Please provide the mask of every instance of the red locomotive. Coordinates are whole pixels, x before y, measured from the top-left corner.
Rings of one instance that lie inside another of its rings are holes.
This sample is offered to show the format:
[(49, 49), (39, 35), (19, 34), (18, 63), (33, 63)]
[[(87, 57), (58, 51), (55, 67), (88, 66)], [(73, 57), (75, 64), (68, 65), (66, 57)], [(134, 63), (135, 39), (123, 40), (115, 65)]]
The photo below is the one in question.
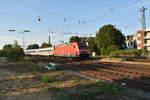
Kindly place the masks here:
[(58, 56), (73, 57), (88, 57), (89, 56), (89, 52), (86, 44), (85, 43), (77, 42), (73, 42), (73, 43), (60, 46), (54, 48), (54, 56)]
[(87, 57), (89, 56), (89, 52), (86, 44), (81, 42), (72, 42), (74, 43), (65, 44), (57, 46), (47, 48), (37, 49), (27, 50), (26, 53), (28, 55), (33, 55), (48, 56), (52, 55), (55, 56), (70, 57), (79, 57), (84, 58), (82, 57)]

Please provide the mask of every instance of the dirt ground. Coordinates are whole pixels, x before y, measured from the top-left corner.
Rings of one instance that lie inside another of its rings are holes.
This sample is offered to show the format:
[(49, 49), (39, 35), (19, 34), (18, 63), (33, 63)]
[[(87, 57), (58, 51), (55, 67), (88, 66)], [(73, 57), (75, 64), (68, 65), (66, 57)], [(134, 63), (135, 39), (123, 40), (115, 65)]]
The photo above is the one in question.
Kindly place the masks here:
[[(23, 62), (23, 64), (21, 63), (12, 63), (6, 62), (5, 58), (0, 58), (0, 100), (147, 100), (149, 99), (142, 96), (131, 93), (129, 95), (125, 90), (121, 91), (119, 86), (115, 87), (111, 86), (105, 87), (108, 86), (100, 82), (94, 81), (89, 80), (84, 77), (78, 76), (78, 75), (68, 71), (62, 70), (56, 71), (52, 71), (50, 72), (43, 69), (43, 66), (45, 66), (45, 63), (30, 63), (28, 64)], [(47, 81), (47, 75), (49, 79)], [(121, 92), (124, 95), (120, 95)]]
[[(30, 76), (25, 73), (20, 73), (22, 74), (12, 71), (11, 71), (8, 69), (2, 68), (6, 61), (5, 58), (0, 58), (0, 100), (51, 100), (51, 96), (50, 96), (51, 94), (47, 91), (49, 90), (37, 90), (33, 88), (35, 86), (40, 82), (36, 80), (31, 77), (27, 77)], [(17, 78), (18, 76), (22, 76), (22, 78)], [(36, 91), (38, 92), (33, 92)]]

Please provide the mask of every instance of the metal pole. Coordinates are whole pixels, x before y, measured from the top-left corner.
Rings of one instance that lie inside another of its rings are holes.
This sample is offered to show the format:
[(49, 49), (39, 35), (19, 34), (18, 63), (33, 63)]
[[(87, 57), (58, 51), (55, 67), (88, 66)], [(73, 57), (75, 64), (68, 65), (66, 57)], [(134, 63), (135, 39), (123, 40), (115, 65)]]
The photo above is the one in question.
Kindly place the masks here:
[(25, 32), (30, 32), (30, 30), (23, 30), (25, 31), (21, 32), (23, 35), (23, 49), (25, 53)]
[(49, 34), (49, 46), (51, 42), (50, 39), (50, 32)]
[(25, 50), (25, 40), (24, 31), (20, 32), (18, 32), (22, 34), (22, 46), (24, 52)]
[[(25, 34), (23, 33), (28, 32), (30, 32), (30, 30), (25, 30), (18, 33), (22, 33), (23, 35), (22, 40), (23, 38), (22, 43), (23, 41), (22, 46), (23, 50), (25, 51)], [(13, 29), (11, 29), (7, 31), (11, 32), (15, 32), (17, 31)]]
[(50, 35), (51, 33), (55, 33), (53, 30), (52, 32), (50, 27), (48, 30), (49, 34), (48, 38), (48, 42), (49, 46), (51, 43), (51, 39)]
[(23, 34), (23, 49), (25, 52), (25, 39), (24, 32), (22, 32)]
[(146, 23), (145, 12), (147, 9), (148, 8), (142, 7), (140, 11), (141, 11), (141, 15), (142, 17), (141, 18), (142, 30), (145, 30), (146, 28)]

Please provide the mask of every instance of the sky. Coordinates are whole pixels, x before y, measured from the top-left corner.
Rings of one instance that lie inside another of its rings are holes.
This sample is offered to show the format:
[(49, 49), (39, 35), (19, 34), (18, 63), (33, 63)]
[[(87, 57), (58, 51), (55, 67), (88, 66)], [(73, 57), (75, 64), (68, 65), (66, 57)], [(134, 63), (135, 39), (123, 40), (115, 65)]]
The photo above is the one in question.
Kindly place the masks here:
[[(25, 45), (33, 44), (35, 43), (40, 44), (44, 42), (48, 42), (48, 36), (50, 35), (51, 39), (51, 43), (54, 45), (60, 44), (61, 39), (65, 42), (68, 42), (69, 37), (77, 35), (78, 36), (95, 36), (96, 32), (104, 25), (109, 24), (115, 25), (119, 29), (121, 30), (123, 34), (127, 35), (136, 33), (136, 31), (141, 29), (141, 25), (140, 21), (141, 15), (140, 10), (143, 6), (147, 8), (146, 13), (146, 18), (147, 28), (150, 28), (150, 23), (149, 25), (150, 17), (150, 0), (0, 0), (0, 49), (6, 44), (13, 44), (14, 40), (17, 40), (20, 45), (22, 45), (23, 37), (23, 30), (30, 30), (31, 32), (24, 32), (25, 40)], [(9, 32), (10, 29), (15, 30), (15, 32)], [(38, 20), (40, 17), (41, 21)]]

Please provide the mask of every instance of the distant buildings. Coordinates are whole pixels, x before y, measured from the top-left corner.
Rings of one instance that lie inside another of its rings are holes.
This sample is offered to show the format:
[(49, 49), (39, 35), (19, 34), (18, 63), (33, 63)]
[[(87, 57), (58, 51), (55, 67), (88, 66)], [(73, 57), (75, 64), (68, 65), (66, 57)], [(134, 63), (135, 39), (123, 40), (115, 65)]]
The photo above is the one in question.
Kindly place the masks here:
[(137, 46), (136, 40), (137, 41), (136, 35), (128, 35), (125, 37), (126, 49), (136, 48)]
[(125, 38), (126, 42), (125, 40), (126, 44), (126, 49), (137, 48), (138, 49), (142, 49), (150, 51), (150, 29), (145, 29), (147, 30), (141, 30), (137, 31), (137, 34), (133, 35), (127, 35)]
[(150, 51), (150, 29), (145, 29), (147, 30), (141, 30), (137, 31), (137, 49), (144, 49)]

